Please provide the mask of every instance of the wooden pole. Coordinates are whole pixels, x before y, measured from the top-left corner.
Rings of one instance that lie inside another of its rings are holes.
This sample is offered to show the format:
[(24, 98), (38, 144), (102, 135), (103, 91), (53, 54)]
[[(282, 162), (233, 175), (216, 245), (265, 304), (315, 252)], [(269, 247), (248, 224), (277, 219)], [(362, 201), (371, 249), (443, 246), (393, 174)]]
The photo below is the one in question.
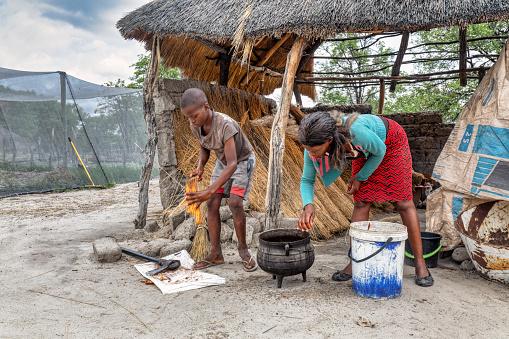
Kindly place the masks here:
[(231, 62), (231, 56), (230, 54), (226, 54), (220, 53), (219, 56), (219, 68), (220, 66), (219, 79), (218, 84), (224, 86), (228, 87), (229, 74), (229, 70)]
[(460, 85), (463, 86), (467, 86), (467, 75), (465, 71), (467, 67), (467, 28), (465, 27), (460, 27), (459, 32), (459, 59), (460, 81)]
[(478, 72), (478, 84), (480, 84), (484, 77), (486, 73), (486, 69), (484, 67), (480, 67), (480, 68)]
[(265, 230), (273, 229), (278, 227), (278, 216), (280, 207), (281, 193), (283, 156), (285, 145), (285, 132), (290, 108), (295, 76), (301, 57), (302, 49), (304, 42), (304, 38), (298, 37), (295, 41), (287, 58), (285, 72), (283, 78), (280, 101), (278, 109), (273, 122), (271, 133), (268, 175), (267, 188), (265, 203)]
[(379, 100), (378, 111), (378, 115), (382, 115), (383, 114), (383, 110), (385, 97), (385, 83), (384, 79), (380, 79), (380, 85)]
[[(401, 66), (406, 50), (408, 46), (409, 36), (409, 32), (405, 31), (402, 36), (399, 50), (392, 70), (392, 76), (398, 76), (400, 71)], [(392, 80), (390, 86), (390, 93), (395, 92), (396, 87), (397, 83), (397, 80)]]
[[(304, 55), (301, 59), (297, 68), (296, 73), (296, 77), (300, 74), (304, 67), (310, 60), (313, 55), (319, 47), (323, 41), (324, 40), (318, 39), (307, 49), (307, 50)], [(293, 89), (295, 98), (297, 103), (299, 107), (303, 106), (301, 94), (297, 84), (295, 83), (294, 82)]]
[(141, 229), (145, 227), (147, 214), (147, 209), (149, 200), (148, 195), (149, 183), (152, 170), (157, 142), (153, 95), (154, 89), (158, 75), (160, 58), (160, 38), (154, 35), (152, 46), (151, 58), (148, 66), (147, 71), (143, 84), (143, 111), (147, 129), (147, 142), (145, 146), (145, 161), (143, 166), (139, 183), (139, 209), (134, 224), (136, 229)]
[(297, 84), (295, 82), (293, 86), (293, 91), (297, 105), (299, 108), (303, 106), (302, 97)]

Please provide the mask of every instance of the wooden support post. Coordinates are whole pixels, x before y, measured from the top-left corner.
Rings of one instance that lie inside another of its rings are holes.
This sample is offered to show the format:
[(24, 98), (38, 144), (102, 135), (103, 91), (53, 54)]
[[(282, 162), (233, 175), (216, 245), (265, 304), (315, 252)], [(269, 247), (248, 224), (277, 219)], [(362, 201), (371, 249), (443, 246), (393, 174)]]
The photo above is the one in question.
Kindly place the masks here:
[(480, 67), (480, 68), (478, 72), (478, 84), (480, 84), (484, 77), (486, 73), (486, 69), (484, 67)]
[(143, 84), (143, 111), (147, 129), (147, 142), (144, 149), (145, 157), (145, 161), (143, 166), (139, 183), (139, 209), (134, 224), (136, 229), (141, 229), (145, 227), (147, 214), (147, 209), (149, 200), (148, 195), (149, 183), (152, 170), (157, 142), (153, 95), (154, 89), (158, 74), (160, 58), (160, 38), (154, 35), (152, 46), (151, 58), (148, 66), (147, 71)]
[[(402, 62), (408, 45), (409, 37), (409, 32), (405, 31), (402, 36), (401, 41), (400, 48), (397, 55), (392, 71), (391, 75), (394, 76), (399, 76), (401, 65)], [(397, 80), (392, 80), (390, 86), (390, 93), (395, 92), (396, 87), (397, 83)]]
[(220, 66), (219, 79), (218, 84), (224, 86), (228, 87), (229, 74), (229, 70), (231, 62), (231, 56), (230, 54), (226, 54), (220, 53), (219, 56), (219, 68)]
[(380, 79), (380, 87), (379, 98), (378, 111), (378, 115), (382, 115), (383, 114), (383, 110), (385, 97), (385, 83), (384, 79)]
[[(296, 77), (300, 74), (304, 67), (309, 61), (319, 47), (323, 41), (324, 40), (318, 39), (310, 46), (304, 54), (300, 61), (296, 71)], [(298, 87), (296, 83), (294, 83), (294, 95), (298, 106), (301, 107), (303, 106), (302, 99), (299, 88)]]
[(304, 38), (298, 37), (293, 44), (290, 52), (287, 57), (285, 72), (283, 78), (280, 101), (277, 112), (274, 119), (271, 132), (267, 188), (265, 203), (265, 230), (273, 229), (278, 227), (278, 216), (280, 207), (281, 193), (283, 156), (285, 145), (285, 133), (290, 107), (296, 71), (298, 67), (304, 42)]
[(300, 92), (297, 84), (295, 82), (293, 86), (293, 91), (297, 105), (299, 108), (303, 106), (301, 93)]
[(460, 85), (463, 86), (467, 86), (467, 74), (465, 71), (467, 67), (467, 28), (465, 27), (460, 27), (459, 32), (459, 59), (460, 81)]

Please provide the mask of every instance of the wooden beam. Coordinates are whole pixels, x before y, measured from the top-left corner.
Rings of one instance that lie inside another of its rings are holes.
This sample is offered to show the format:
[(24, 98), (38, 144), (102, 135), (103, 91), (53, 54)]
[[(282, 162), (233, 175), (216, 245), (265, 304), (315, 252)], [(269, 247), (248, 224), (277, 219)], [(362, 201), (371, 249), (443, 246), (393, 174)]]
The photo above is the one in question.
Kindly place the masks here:
[[(355, 81), (376, 80), (383, 79), (390, 80), (417, 79), (422, 79), (428, 77), (437, 75), (456, 74), (460, 72), (459, 70), (448, 70), (450, 71), (445, 71), (430, 73), (409, 75), (407, 76), (377, 76), (355, 77), (305, 77), (297, 78), (295, 82), (304, 83), (308, 82), (333, 81)], [(465, 70), (465, 72), (478, 72), (481, 68), (470, 68)]]
[[(408, 46), (409, 36), (409, 32), (405, 31), (402, 36), (399, 50), (393, 67), (391, 75), (394, 76), (398, 76), (400, 71), (401, 66), (406, 50)], [(395, 91), (397, 83), (397, 80), (392, 80), (390, 85), (390, 89), (389, 90), (391, 93)]]
[[(291, 37), (291, 33), (287, 33), (270, 48), (265, 55), (262, 60), (261, 60), (255, 65), (258, 66), (263, 66), (282, 45)], [(253, 72), (248, 72), (247, 76), (246, 76), (240, 84), (241, 86), (245, 86), (246, 85), (251, 81), (254, 76)]]
[(378, 111), (378, 115), (382, 115), (383, 114), (383, 110), (385, 97), (385, 81), (382, 79), (380, 79), (380, 83), (379, 100)]
[(228, 87), (229, 74), (229, 70), (231, 62), (231, 54), (221, 54), (223, 53), (219, 54), (219, 69), (220, 67), (219, 75), (219, 79), (218, 84), (224, 86)]
[(137, 215), (134, 221), (135, 229), (141, 229), (145, 227), (147, 214), (147, 209), (149, 200), (148, 195), (149, 183), (152, 170), (157, 142), (156, 127), (154, 108), (153, 94), (158, 74), (160, 59), (160, 46), (161, 42), (160, 38), (154, 35), (152, 46), (151, 57), (143, 84), (143, 112), (147, 128), (147, 142), (144, 149), (145, 157), (145, 161), (141, 173), (139, 184), (139, 206)]
[[(283, 74), (274, 71), (266, 67), (256, 66), (250, 65), (249, 63), (245, 63), (239, 58), (235, 56), (232, 56), (232, 61), (249, 70), (252, 71), (263, 73), (265, 72), (271, 76), (276, 77), (283, 77)], [(225, 48), (205, 39), (197, 37), (195, 37), (191, 39), (219, 53), (224, 54), (228, 54), (228, 50)]]
[(466, 39), (467, 33), (467, 28), (465, 27), (460, 27), (459, 32), (459, 59), (460, 81), (460, 85), (462, 86), (466, 86), (467, 84), (467, 75), (465, 71), (467, 67), (467, 37)]
[(282, 173), (283, 157), (285, 145), (285, 132), (290, 108), (295, 76), (301, 57), (302, 49), (304, 42), (304, 38), (298, 37), (295, 41), (287, 58), (286, 66), (282, 84), (281, 94), (279, 106), (273, 122), (271, 133), (267, 187), (265, 203), (265, 230), (274, 229), (278, 227), (278, 216), (280, 208), (282, 177)]

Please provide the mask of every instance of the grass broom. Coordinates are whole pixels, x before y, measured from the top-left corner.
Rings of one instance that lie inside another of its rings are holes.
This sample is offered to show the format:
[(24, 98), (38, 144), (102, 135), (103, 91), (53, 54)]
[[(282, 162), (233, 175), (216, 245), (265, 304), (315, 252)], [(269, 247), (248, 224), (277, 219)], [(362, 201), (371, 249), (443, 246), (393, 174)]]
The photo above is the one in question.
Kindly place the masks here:
[[(196, 204), (190, 205), (187, 206), (186, 212), (190, 214), (195, 216), (195, 221), (197, 228), (190, 251), (190, 255), (196, 262), (200, 262), (205, 256), (209, 254), (210, 250), (210, 245), (208, 235), (208, 228), (207, 228), (205, 215), (206, 211), (206, 203), (204, 202), (197, 208)], [(198, 188), (198, 177), (191, 177), (186, 184), (186, 192), (196, 192)]]

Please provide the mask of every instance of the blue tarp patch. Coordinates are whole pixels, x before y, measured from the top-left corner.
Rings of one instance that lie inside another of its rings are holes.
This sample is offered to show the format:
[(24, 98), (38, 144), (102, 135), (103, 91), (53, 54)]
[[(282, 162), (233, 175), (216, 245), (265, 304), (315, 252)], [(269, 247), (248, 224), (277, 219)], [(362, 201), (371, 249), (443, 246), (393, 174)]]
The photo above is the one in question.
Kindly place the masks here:
[(452, 206), (452, 213), (455, 221), (458, 215), (461, 211), (463, 204), (463, 198), (457, 197), (453, 197)]
[(494, 89), (495, 83), (495, 79), (492, 79), (492, 83), (491, 88), (487, 96), (483, 102), (482, 106), (485, 106), (490, 98)]
[(459, 151), (461, 151), (466, 152), (470, 143), (473, 132), (474, 125), (470, 125), (467, 125), (464, 135), (462, 139), (459, 147)]
[[(509, 129), (490, 126), (488, 125), (479, 125), (475, 141), (472, 152), (501, 158), (509, 159)], [(461, 151), (461, 145), (460, 148)]]

